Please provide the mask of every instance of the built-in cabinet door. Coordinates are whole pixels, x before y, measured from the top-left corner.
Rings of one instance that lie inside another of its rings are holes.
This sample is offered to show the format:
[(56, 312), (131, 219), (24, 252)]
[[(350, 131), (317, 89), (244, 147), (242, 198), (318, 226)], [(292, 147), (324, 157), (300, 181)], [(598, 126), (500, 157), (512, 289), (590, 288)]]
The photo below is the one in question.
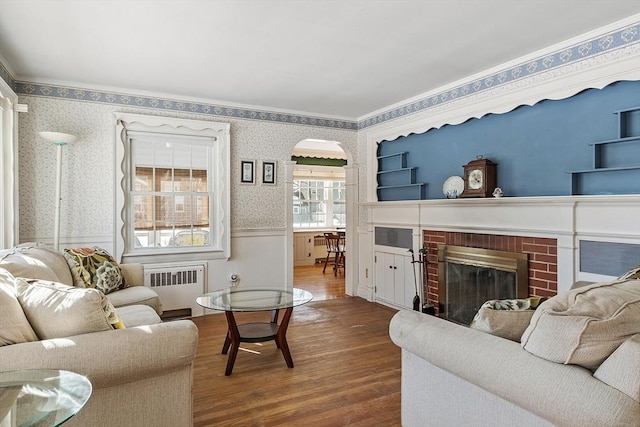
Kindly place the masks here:
[(411, 262), (411, 258), (407, 256), (395, 255), (396, 276), (395, 279), (395, 297), (394, 301), (396, 304), (406, 308), (412, 308), (412, 303), (415, 292), (414, 275), (413, 266)]
[(385, 253), (380, 253), (383, 261), (384, 269), (383, 268), (384, 274), (381, 293), (378, 289), (380, 297), (386, 301), (391, 303), (395, 302), (395, 284), (396, 278), (397, 268), (395, 264), (395, 257), (393, 254)]
[(298, 266), (303, 265), (312, 265), (315, 261), (314, 237), (314, 233), (294, 233), (294, 265)]
[(411, 308), (413, 298), (415, 294), (411, 258), (407, 256), (379, 251), (375, 251), (375, 296), (381, 303), (401, 308)]
[(294, 235), (294, 261), (298, 262), (305, 260), (305, 252), (306, 250), (305, 245), (305, 241), (306, 235)]

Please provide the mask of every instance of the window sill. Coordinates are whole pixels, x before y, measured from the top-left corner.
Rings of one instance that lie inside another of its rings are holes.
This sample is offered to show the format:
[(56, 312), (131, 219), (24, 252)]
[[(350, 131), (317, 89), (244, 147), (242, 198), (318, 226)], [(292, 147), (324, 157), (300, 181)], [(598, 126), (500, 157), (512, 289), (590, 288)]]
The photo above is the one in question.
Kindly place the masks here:
[(123, 254), (122, 261), (124, 263), (173, 263), (186, 261), (203, 260), (224, 260), (228, 259), (228, 255), (222, 250), (210, 250), (190, 249), (192, 250), (178, 251), (167, 251), (157, 252), (153, 251), (129, 253)]

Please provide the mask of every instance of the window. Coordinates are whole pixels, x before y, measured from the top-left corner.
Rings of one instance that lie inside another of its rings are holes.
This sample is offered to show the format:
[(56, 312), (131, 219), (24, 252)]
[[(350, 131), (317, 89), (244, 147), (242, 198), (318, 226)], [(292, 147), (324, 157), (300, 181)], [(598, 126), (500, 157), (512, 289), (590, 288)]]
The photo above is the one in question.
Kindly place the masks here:
[(293, 188), (293, 209), (294, 217), (293, 224), (294, 228), (311, 228), (344, 227), (346, 223), (345, 200), (345, 180), (322, 180), (294, 179)]
[(134, 178), (129, 200), (130, 204), (133, 208), (133, 221), (134, 247), (176, 247), (205, 246), (209, 245), (210, 219), (209, 201), (213, 198), (210, 188), (207, 160), (211, 158), (210, 147), (198, 144), (199, 141), (164, 142), (161, 136), (148, 140), (132, 138)]
[(157, 255), (174, 255), (178, 253), (209, 252), (213, 258), (228, 257), (229, 251), (229, 140), (228, 135), (229, 125), (213, 122), (173, 119), (127, 114), (119, 114), (118, 126), (123, 128), (119, 133), (122, 150), (122, 169), (119, 180), (124, 181), (122, 199), (123, 221), (119, 224), (123, 237), (121, 244), (122, 255), (126, 257)]

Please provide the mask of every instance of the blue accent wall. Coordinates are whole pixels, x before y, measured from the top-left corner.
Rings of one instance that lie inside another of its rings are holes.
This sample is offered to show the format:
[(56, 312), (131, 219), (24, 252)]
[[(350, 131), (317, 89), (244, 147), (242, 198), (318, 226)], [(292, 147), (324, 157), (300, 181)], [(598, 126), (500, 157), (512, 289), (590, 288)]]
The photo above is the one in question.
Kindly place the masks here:
[[(588, 170), (594, 168), (594, 149), (590, 144), (629, 135), (620, 135), (618, 111), (640, 106), (640, 81), (613, 83), (602, 89), (589, 89), (567, 99), (542, 101), (532, 106), (522, 106), (505, 114), (492, 114), (457, 125), (449, 125), (379, 144), (378, 157), (403, 151), (407, 151), (406, 167), (417, 167), (415, 181), (428, 184), (425, 195), (427, 199), (445, 198), (441, 186), (450, 175), (463, 176), (463, 165), (481, 155), (498, 164), (497, 185), (503, 189), (505, 196), (551, 196), (572, 194), (572, 171)], [(611, 174), (597, 194), (640, 193), (640, 180), (636, 183), (637, 171)], [(640, 166), (640, 143), (626, 146), (624, 156), (629, 158), (632, 165)], [(640, 121), (634, 118), (626, 125), (632, 127), (625, 132), (640, 136)]]

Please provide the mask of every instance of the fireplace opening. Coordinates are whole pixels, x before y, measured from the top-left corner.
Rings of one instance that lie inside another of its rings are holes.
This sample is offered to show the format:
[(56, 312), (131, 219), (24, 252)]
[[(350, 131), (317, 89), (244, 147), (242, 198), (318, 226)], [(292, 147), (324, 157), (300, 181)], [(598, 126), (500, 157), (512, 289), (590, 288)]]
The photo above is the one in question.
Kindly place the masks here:
[(524, 298), (528, 297), (528, 258), (527, 254), (448, 245), (438, 245), (438, 274), (439, 310), (440, 316), (457, 323), (469, 325), (482, 304), (487, 300)]

